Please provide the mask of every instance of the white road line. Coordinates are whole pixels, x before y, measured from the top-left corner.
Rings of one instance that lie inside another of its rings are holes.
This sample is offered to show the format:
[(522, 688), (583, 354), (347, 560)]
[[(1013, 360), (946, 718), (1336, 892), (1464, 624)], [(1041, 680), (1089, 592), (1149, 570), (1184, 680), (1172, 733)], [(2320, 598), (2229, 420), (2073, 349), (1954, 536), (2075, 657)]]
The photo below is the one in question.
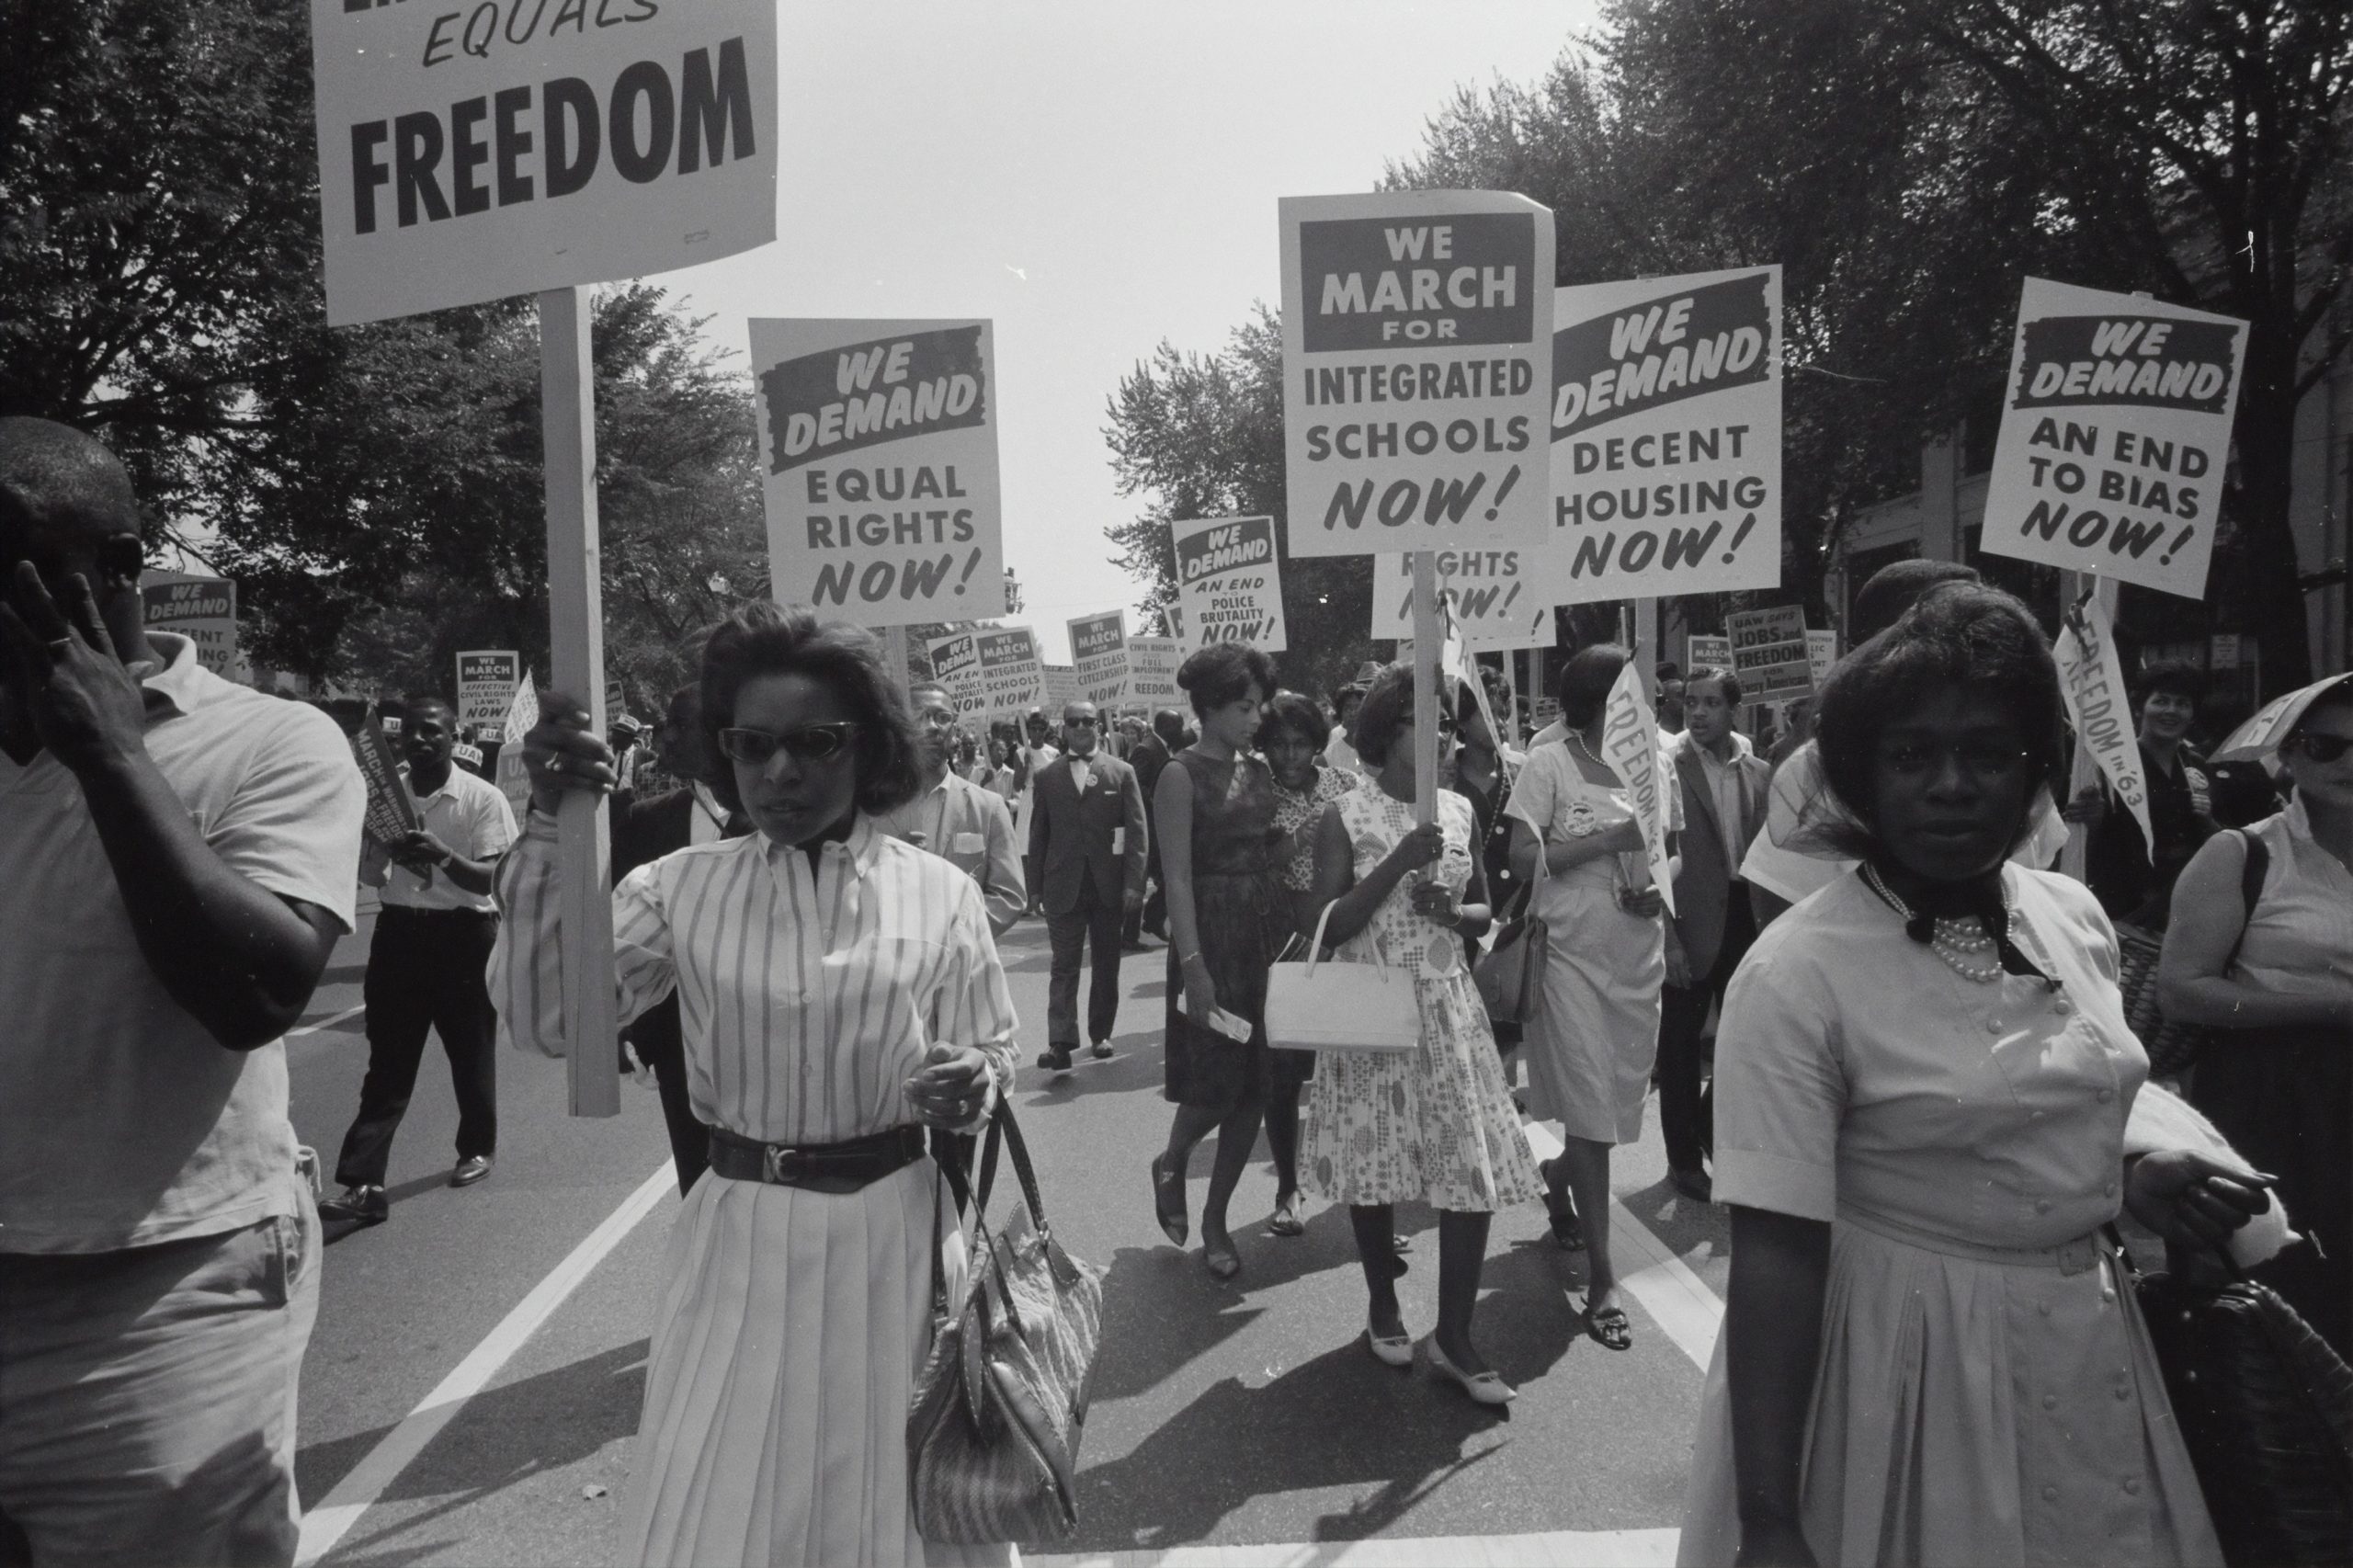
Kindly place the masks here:
[[(1722, 1302), (1680, 1257), (1613, 1197), (1610, 1205), (1612, 1251), (1620, 1269), (1620, 1282), (1694, 1364), (1704, 1371), (1710, 1364), (1723, 1314)], [(1554, 1158), (1561, 1153), (1562, 1142), (1547, 1125), (1531, 1121), (1522, 1127), (1530, 1147), (1540, 1160)]]
[(612, 1251), (676, 1185), (673, 1165), (666, 1160), (517, 1305), (474, 1349), (302, 1519), (296, 1568), (309, 1568), (335, 1548), (365, 1512), (562, 1304), (603, 1257)]
[(1159, 1551), (1129, 1550), (1063, 1554), (1021, 1554), (1023, 1568), (1424, 1568), (1432, 1564), (1459, 1564), (1492, 1568), (1665, 1568), (1676, 1561), (1680, 1530), (1670, 1528), (1553, 1532), (1448, 1538), (1380, 1538), (1348, 1541), (1180, 1547)]
[(283, 1038), (290, 1040), (319, 1032), (365, 1011), (364, 1002), (324, 1018), (290, 1030)]

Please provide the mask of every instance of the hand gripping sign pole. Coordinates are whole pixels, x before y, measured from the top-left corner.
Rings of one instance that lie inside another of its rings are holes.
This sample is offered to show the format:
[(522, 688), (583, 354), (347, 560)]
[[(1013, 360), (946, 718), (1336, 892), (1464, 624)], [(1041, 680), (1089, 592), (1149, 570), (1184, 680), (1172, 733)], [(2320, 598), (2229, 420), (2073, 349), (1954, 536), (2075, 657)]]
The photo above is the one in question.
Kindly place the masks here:
[[(556, 689), (575, 694), (588, 705), (590, 733), (606, 733), (605, 694), (589, 312), (585, 289), (576, 285), (543, 290), (539, 298), (552, 671)], [(608, 884), (607, 805), (601, 798), (567, 790), (559, 816), (560, 904), (570, 1108), (574, 1116), (612, 1116), (619, 1112), (616, 1008), (612, 977), (613, 939)]]

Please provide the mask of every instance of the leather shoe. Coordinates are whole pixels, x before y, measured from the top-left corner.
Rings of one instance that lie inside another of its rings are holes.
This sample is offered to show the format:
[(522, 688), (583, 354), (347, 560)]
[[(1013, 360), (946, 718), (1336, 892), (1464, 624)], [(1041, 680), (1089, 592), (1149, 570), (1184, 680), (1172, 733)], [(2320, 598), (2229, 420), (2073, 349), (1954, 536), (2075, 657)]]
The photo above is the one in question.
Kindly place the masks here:
[(1680, 1195), (1695, 1201), (1704, 1203), (1712, 1203), (1712, 1187), (1711, 1177), (1704, 1169), (1695, 1168), (1688, 1170), (1670, 1168), (1668, 1175), (1669, 1185)]
[(1069, 1049), (1057, 1047), (1042, 1051), (1037, 1059), (1037, 1064), (1040, 1068), (1058, 1073), (1065, 1073), (1073, 1070), (1074, 1064), (1073, 1053)]
[(1115, 1054), (1114, 1048), (1109, 1040), (1098, 1040), (1092, 1043), (1089, 1052), (1095, 1060), (1108, 1060)]
[(385, 1189), (379, 1185), (355, 1185), (347, 1187), (338, 1196), (319, 1204), (318, 1210), (322, 1220), (367, 1225), (381, 1223), (388, 1218), (389, 1209)]
[(449, 1178), (449, 1185), (453, 1187), (464, 1187), (479, 1182), (490, 1174), (494, 1162), (494, 1155), (476, 1155), (464, 1158), (458, 1164)]

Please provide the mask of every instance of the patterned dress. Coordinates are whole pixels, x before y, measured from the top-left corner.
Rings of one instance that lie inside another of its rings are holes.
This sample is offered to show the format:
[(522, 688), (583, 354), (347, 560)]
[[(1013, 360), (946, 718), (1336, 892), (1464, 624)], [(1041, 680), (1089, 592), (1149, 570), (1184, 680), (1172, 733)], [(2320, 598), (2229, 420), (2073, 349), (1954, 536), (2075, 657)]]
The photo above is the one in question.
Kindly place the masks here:
[[(1456, 935), (1412, 912), (1410, 880), (1398, 884), (1364, 930), (1338, 949), (1341, 961), (1388, 963), (1414, 973), (1422, 1040), (1415, 1052), (1320, 1052), (1307, 1107), (1302, 1161), (1302, 1187), (1317, 1196), (1349, 1205), (1380, 1205), (1420, 1199), (1443, 1210), (1486, 1212), (1538, 1196), (1540, 1185), (1502, 1074), (1489, 1024)], [(1413, 808), (1371, 784), (1336, 802), (1352, 844), (1355, 875), (1365, 880), (1415, 826)], [(1437, 798), (1446, 847), (1433, 872), (1459, 895), (1470, 881), (1475, 823), (1469, 802), (1449, 791)], [(1425, 952), (1440, 955), (1426, 968)]]
[[(1359, 789), (1362, 776), (1343, 767), (1324, 764), (1318, 766), (1313, 784), (1303, 792), (1291, 791), (1276, 780), (1275, 827), (1287, 835), (1305, 824), (1320, 819), (1327, 806)], [(1313, 1076), (1315, 1052), (1277, 1048), (1272, 1050), (1272, 1075), (1277, 1084), (1303, 1085)], [(1283, 890), (1293, 894), (1306, 894), (1313, 890), (1313, 845), (1312, 834), (1283, 867), (1280, 874)]]

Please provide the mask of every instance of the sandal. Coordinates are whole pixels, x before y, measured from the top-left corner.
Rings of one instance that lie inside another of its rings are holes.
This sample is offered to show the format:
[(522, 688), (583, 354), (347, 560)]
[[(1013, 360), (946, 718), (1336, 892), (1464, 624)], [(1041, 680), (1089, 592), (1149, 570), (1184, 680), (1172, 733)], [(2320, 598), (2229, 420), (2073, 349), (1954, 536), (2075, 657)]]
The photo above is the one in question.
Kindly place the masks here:
[(1611, 1351), (1625, 1351), (1631, 1349), (1632, 1342), (1630, 1319), (1621, 1307), (1612, 1304), (1595, 1309), (1589, 1305), (1584, 1310), (1587, 1335)]
[(1205, 1266), (1215, 1278), (1224, 1281), (1234, 1278), (1242, 1270), (1242, 1262), (1230, 1237), (1222, 1244), (1205, 1243), (1202, 1255)]
[(1155, 1214), (1160, 1227), (1173, 1244), (1181, 1247), (1187, 1244), (1189, 1233), (1183, 1178), (1166, 1170), (1164, 1165), (1164, 1155), (1154, 1155), (1150, 1163)]
[(1557, 1208), (1553, 1205), (1551, 1175), (1553, 1161), (1540, 1162), (1539, 1173), (1545, 1184), (1544, 1199), (1552, 1238), (1563, 1251), (1578, 1252), (1586, 1249), (1586, 1242), (1572, 1200), (1563, 1193), (1564, 1206)]
[(1268, 1234), (1279, 1237), (1298, 1237), (1305, 1234), (1305, 1226), (1298, 1212), (1298, 1198), (1295, 1194), (1287, 1199), (1279, 1200), (1266, 1228)]

